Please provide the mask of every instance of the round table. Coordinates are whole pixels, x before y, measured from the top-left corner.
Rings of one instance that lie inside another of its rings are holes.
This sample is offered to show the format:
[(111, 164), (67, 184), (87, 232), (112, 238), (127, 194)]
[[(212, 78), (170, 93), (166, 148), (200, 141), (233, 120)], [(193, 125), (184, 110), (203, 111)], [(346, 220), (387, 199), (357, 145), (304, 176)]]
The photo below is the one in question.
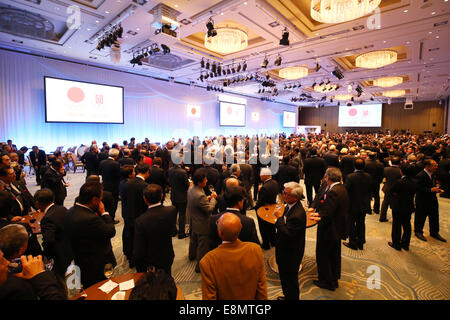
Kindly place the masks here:
[[(279, 211), (283, 212), (285, 208), (285, 204), (280, 204), (272, 204), (264, 206), (259, 208), (257, 212), (258, 216), (265, 221), (272, 224), (275, 224), (277, 219), (275, 215), (275, 212)], [(275, 254), (269, 258), (268, 262), (270, 267), (274, 272), (279, 273), (278, 268), (276, 261)], [(314, 227), (318, 222), (311, 219), (309, 214), (310, 213), (306, 212), (307, 217), (306, 228)], [(302, 269), (302, 263), (299, 267), (299, 273)]]
[[(119, 292), (119, 285), (108, 293), (106, 293), (99, 289), (101, 286), (110, 280), (118, 284), (125, 281), (134, 280), (135, 285), (144, 273), (133, 273), (131, 274), (126, 274), (118, 276), (112, 277), (108, 279), (95, 284), (86, 289), (72, 299), (73, 300), (111, 300), (111, 299), (115, 293)], [(184, 296), (180, 288), (176, 284), (177, 290), (177, 300), (184, 300)], [(128, 289), (130, 290), (125, 291), (125, 299), (123, 300), (128, 300), (131, 293), (132, 289)]]

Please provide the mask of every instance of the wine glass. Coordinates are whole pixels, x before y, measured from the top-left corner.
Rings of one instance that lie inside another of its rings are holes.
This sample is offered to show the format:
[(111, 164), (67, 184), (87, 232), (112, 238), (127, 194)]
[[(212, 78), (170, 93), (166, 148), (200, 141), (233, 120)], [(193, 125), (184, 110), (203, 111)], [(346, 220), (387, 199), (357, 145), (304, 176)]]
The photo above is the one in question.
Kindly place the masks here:
[(48, 259), (48, 258), (44, 256), (43, 258), (43, 262), (45, 270), (47, 271), (51, 271), (53, 269), (54, 263), (54, 259), (52, 258)]
[(114, 272), (114, 268), (112, 264), (111, 263), (107, 263), (104, 268), (104, 274), (107, 279), (110, 279), (112, 276)]
[(213, 185), (211, 183), (208, 188), (209, 188), (209, 190), (211, 193), (212, 194), (215, 190)]

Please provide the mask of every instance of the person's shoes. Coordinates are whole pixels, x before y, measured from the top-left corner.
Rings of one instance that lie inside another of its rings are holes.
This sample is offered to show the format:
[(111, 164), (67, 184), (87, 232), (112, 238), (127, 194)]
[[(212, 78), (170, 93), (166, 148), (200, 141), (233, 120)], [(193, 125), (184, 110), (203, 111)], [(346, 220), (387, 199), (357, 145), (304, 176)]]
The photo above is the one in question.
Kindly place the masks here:
[(415, 236), (418, 238), (423, 241), (427, 241), (427, 240), (424, 236), (424, 235), (419, 233), (415, 233)]
[(178, 239), (183, 239), (189, 236), (188, 234), (178, 234)]
[(363, 250), (363, 245), (359, 245), (358, 248), (359, 250)]
[(277, 300), (286, 300), (286, 297), (284, 296), (279, 296), (278, 295)]
[(443, 242), (447, 242), (446, 239), (443, 238), (438, 234), (431, 235), (430, 233), (430, 236), (438, 240)]
[(335, 287), (333, 286), (322, 283), (318, 280), (313, 280), (313, 283), (317, 286), (321, 288), (326, 289), (331, 291), (335, 291)]
[(388, 222), (388, 219), (380, 219), (379, 222)]
[(343, 242), (343, 245), (353, 250), (357, 250), (359, 249), (355, 246), (354, 246), (348, 242)]
[(339, 287), (337, 280), (334, 284), (333, 282), (333, 286), (335, 289), (339, 288)]
[(409, 251), (409, 246), (401, 246), (401, 250), (402, 249), (406, 251)]
[(388, 242), (388, 245), (393, 248), (399, 251), (401, 251), (401, 247), (393, 246), (395, 245), (391, 242)]
[(195, 269), (196, 274), (197, 273), (200, 273), (200, 269), (198, 265), (197, 265)]

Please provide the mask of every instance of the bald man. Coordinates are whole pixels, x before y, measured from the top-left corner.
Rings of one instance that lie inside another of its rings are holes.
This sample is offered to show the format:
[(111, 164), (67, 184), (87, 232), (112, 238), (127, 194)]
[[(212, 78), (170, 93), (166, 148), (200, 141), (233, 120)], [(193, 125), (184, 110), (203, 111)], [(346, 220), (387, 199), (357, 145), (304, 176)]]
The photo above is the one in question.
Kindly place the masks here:
[(238, 239), (242, 226), (239, 217), (231, 213), (225, 213), (218, 219), (218, 231), (219, 235), (222, 240), (222, 244), (217, 248), (207, 253), (200, 261), (200, 268), (202, 279), (202, 300), (267, 300), (267, 289), (264, 263), (262, 251), (259, 245), (251, 242), (243, 242)]

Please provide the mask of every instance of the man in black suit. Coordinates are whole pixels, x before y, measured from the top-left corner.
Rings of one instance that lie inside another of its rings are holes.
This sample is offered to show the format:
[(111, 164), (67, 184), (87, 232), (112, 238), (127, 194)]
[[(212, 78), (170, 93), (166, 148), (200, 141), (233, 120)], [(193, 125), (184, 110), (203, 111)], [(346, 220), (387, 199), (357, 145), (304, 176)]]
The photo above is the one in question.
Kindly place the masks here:
[(190, 184), (188, 178), (186, 170), (180, 165), (176, 165), (168, 170), (168, 175), (169, 183), (171, 187), (171, 200), (173, 205), (177, 208), (178, 214), (178, 238), (182, 239), (188, 236), (185, 232), (186, 217), (187, 197), (187, 192)]
[(303, 170), (306, 190), (307, 196), (308, 205), (310, 206), (313, 200), (312, 191), (314, 186), (314, 191), (316, 195), (319, 190), (321, 182), (324, 176), (327, 166), (325, 160), (317, 156), (317, 150), (314, 148), (310, 150), (310, 157), (305, 160)]
[[(391, 205), (393, 219), (392, 226), (392, 242), (388, 242), (388, 245), (395, 249), (400, 251), (402, 248), (408, 252), (411, 235), (411, 223), (410, 223), (412, 212), (415, 212), (414, 203), (414, 197), (417, 190), (417, 186), (414, 178), (414, 167), (409, 164), (403, 163), (400, 168), (402, 175), (401, 179), (396, 181), (390, 191), (391, 195)], [(402, 228), (403, 230), (403, 236), (402, 233)]]
[(99, 165), (99, 173), (102, 177), (102, 182), (105, 190), (112, 192), (115, 202), (113, 210), (110, 214), (114, 221), (118, 201), (119, 197), (120, 171), (120, 165), (117, 160), (119, 155), (119, 150), (112, 148), (109, 152), (109, 158), (101, 161)]
[(148, 185), (145, 181), (149, 176), (150, 172), (149, 169), (150, 169), (149, 165), (145, 163), (141, 163), (135, 168), (136, 176), (126, 182), (123, 188), (122, 199), (122, 205), (126, 212), (126, 218), (124, 222), (123, 252), (130, 261), (130, 264), (133, 265), (132, 259), (133, 249), (134, 233), (135, 221), (140, 215), (146, 211), (147, 206), (144, 200), (143, 192)]
[(162, 203), (164, 202), (166, 191), (165, 193), (166, 189), (167, 182), (166, 175), (163, 169), (161, 168), (162, 162), (161, 158), (157, 157), (156, 156), (153, 160), (152, 166), (150, 169), (150, 173), (149, 177), (146, 182), (149, 184), (156, 184), (160, 186), (162, 190), (163, 194)]
[[(115, 235), (114, 221), (105, 210), (102, 201), (102, 184), (93, 182), (86, 183), (80, 188), (79, 201), (69, 211), (67, 217), (67, 234), (69, 238), (74, 258), (75, 264), (81, 268), (81, 282), (85, 288), (105, 279), (104, 268), (106, 264), (116, 265), (116, 261), (112, 249), (111, 240)], [(100, 216), (95, 213), (100, 211)]]
[(335, 146), (333, 145), (329, 147), (329, 152), (328, 152), (323, 155), (323, 159), (324, 159), (327, 165), (327, 167), (339, 167), (339, 159), (337, 151)]
[(289, 156), (284, 156), (283, 159), (283, 164), (281, 165), (280, 166), (278, 171), (274, 179), (278, 182), (279, 188), (279, 193), (283, 193), (285, 183), (290, 182), (299, 182), (299, 177), (298, 173), (297, 168), (296, 168), (289, 164), (290, 159)]
[(353, 172), (354, 172), (354, 156), (350, 154), (348, 154), (348, 149), (346, 148), (342, 148), (340, 152), (341, 155), (339, 168), (342, 174), (344, 183), (347, 175)]
[(0, 166), (0, 184), (3, 185), (4, 190), (8, 192), (12, 196), (15, 201), (13, 203), (13, 216), (22, 216), (27, 214), (33, 209), (31, 208), (36, 208), (33, 197), (28, 190), (25, 185), (24, 185), (18, 181), (15, 181), (15, 174), (14, 169), (10, 167)]
[(437, 197), (437, 193), (443, 193), (443, 190), (436, 186), (434, 175), (438, 167), (436, 161), (429, 159), (424, 160), (425, 169), (416, 175), (417, 186), (418, 188), (415, 199), (416, 207), (414, 226), (415, 236), (421, 240), (426, 241), (426, 239), (423, 235), (423, 228), (427, 217), (429, 218), (429, 222), (430, 236), (431, 236), (441, 241), (446, 242), (446, 240), (439, 235), (439, 206)]
[(172, 232), (175, 226), (177, 212), (175, 206), (162, 206), (161, 201), (163, 196), (162, 189), (159, 185), (153, 184), (149, 184), (145, 189), (143, 193), (145, 202), (148, 207), (147, 211), (142, 214), (136, 219), (135, 226), (135, 235), (133, 249), (133, 259), (135, 263), (137, 272), (146, 272), (148, 267), (154, 266), (157, 269), (164, 269), (170, 276), (171, 272), (171, 267), (175, 256), (172, 243)]
[(240, 175), (240, 179), (242, 182), (246, 192), (247, 203), (247, 207), (245, 209), (254, 207), (254, 204), (251, 192), (251, 188), (254, 182), (254, 174), (253, 169), (251, 165), (247, 163), (241, 163), (243, 164), (239, 164), (241, 173)]
[(380, 217), (379, 222), (387, 222), (387, 211), (391, 200), (390, 195), (390, 190), (396, 181), (401, 178), (401, 174), (399, 166), (400, 162), (400, 158), (394, 155), (391, 159), (391, 167), (384, 167), (384, 178), (386, 179), (382, 189), (384, 193), (384, 198), (381, 207)]
[[(268, 168), (261, 168), (260, 174), (260, 178), (262, 182), (262, 185), (259, 190), (257, 202), (255, 206), (255, 211), (257, 212), (259, 208), (267, 205), (276, 203), (279, 189), (277, 181), (272, 179), (272, 171)], [(275, 226), (270, 223), (263, 220), (257, 215), (259, 230), (261, 235), (262, 241), (262, 248), (265, 250), (269, 250), (271, 245), (275, 247), (276, 243)]]
[(54, 202), (58, 206), (64, 206), (64, 200), (67, 195), (67, 191), (66, 186), (68, 185), (64, 182), (63, 177), (65, 173), (63, 162), (60, 160), (54, 160), (51, 165), (49, 169), (44, 174), (41, 181), (41, 189), (47, 188), (52, 191), (55, 198)]
[(85, 177), (89, 177), (91, 175), (98, 175), (99, 165), (99, 153), (98, 146), (96, 145), (92, 145), (89, 150), (88, 152), (84, 153), (82, 157), (81, 156), (81, 160), (84, 164), (87, 172), (87, 176)]
[(355, 158), (355, 172), (348, 175), (344, 184), (349, 197), (350, 208), (349, 212), (350, 224), (350, 231), (349, 242), (342, 243), (347, 247), (354, 250), (358, 249), (363, 250), (363, 246), (365, 242), (365, 219), (366, 213), (370, 213), (371, 209), (370, 207), (372, 178), (369, 174), (363, 171), (365, 164), (364, 160), (361, 158)]
[(241, 221), (242, 228), (238, 238), (244, 242), (253, 242), (259, 245), (260, 243), (257, 234), (256, 228), (253, 219), (245, 216), (241, 212), (244, 207), (246, 192), (244, 188), (237, 185), (236, 186), (228, 187), (227, 188), (223, 196), (226, 203), (226, 208), (218, 214), (211, 215), (210, 228), (210, 246), (211, 250), (217, 248), (222, 242), (218, 234), (217, 225), (218, 219), (225, 213), (232, 213), (238, 216)]
[(374, 199), (373, 212), (379, 215), (380, 209), (380, 185), (383, 179), (384, 175), (384, 166), (380, 161), (376, 159), (377, 154), (374, 152), (369, 152), (369, 158), (365, 162), (365, 166), (364, 171), (368, 173), (372, 178), (371, 191), (371, 195)]
[(45, 168), (45, 166), (47, 162), (47, 158), (45, 152), (46, 151), (40, 150), (37, 146), (33, 146), (32, 149), (29, 154), (30, 160), (32, 164), (35, 171), (37, 184), (39, 185), (41, 181), (42, 173), (41, 171), (44, 166)]
[(302, 187), (296, 182), (289, 182), (284, 185), (283, 199), (286, 205), (284, 212), (276, 211), (275, 214), (277, 220), (275, 224), (277, 231), (277, 242), (275, 252), (278, 269), (284, 297), (279, 297), (279, 299), (294, 300), (298, 300), (300, 296), (298, 281), (298, 272), (303, 257), (305, 245), (306, 215), (305, 211), (300, 201), (304, 197)]
[(45, 214), (40, 223), (43, 240), (44, 255), (50, 259), (54, 259), (54, 266), (53, 270), (59, 275), (63, 277), (73, 258), (72, 250), (70, 244), (66, 231), (66, 222), (68, 211), (65, 207), (53, 203), (55, 198), (53, 192), (49, 189), (41, 189), (36, 192), (34, 196), (36, 205), (40, 212), (44, 212)]
[(121, 167), (125, 165), (133, 165), (133, 167), (136, 163), (135, 161), (131, 156), (131, 152), (128, 148), (124, 148), (122, 151), (123, 153), (123, 157), (118, 160), (119, 164)]
[(331, 167), (325, 172), (325, 180), (328, 187), (325, 192), (316, 209), (316, 213), (311, 213), (312, 219), (319, 221), (317, 231), (316, 254), (316, 259), (318, 271), (318, 280), (313, 281), (315, 285), (333, 291), (338, 287), (338, 279), (340, 279), (341, 269), (341, 240), (347, 238), (349, 233), (349, 219), (348, 215), (349, 201), (347, 190), (342, 183), (342, 175), (339, 169)]

